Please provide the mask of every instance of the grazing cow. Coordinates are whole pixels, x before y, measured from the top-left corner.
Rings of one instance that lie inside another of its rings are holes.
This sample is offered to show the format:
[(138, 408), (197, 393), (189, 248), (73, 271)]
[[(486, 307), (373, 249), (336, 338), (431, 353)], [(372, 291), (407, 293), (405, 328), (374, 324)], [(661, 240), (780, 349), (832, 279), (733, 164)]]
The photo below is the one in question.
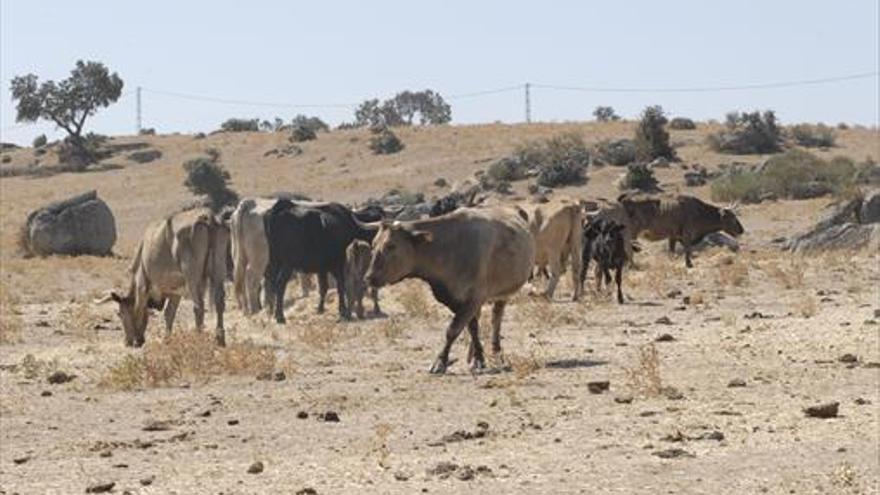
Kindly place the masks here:
[[(281, 199), (265, 215), (264, 224), (269, 246), (269, 264), (267, 268), (267, 282), (275, 299), (275, 318), (278, 323), (285, 322), (282, 303), (287, 283), (294, 270), (306, 273), (317, 273), (320, 293), (319, 312), (323, 312), (328, 285), (327, 274), (332, 273), (338, 287), (345, 287), (346, 248), (355, 239), (372, 241), (375, 231), (356, 220), (349, 208), (337, 203), (327, 203), (310, 206)], [(338, 290), (339, 314), (342, 319), (351, 319), (350, 310), (347, 305), (344, 290)]]
[(604, 274), (605, 283), (609, 285), (611, 281), (610, 270), (615, 269), (615, 281), (617, 285), (617, 299), (619, 304), (623, 304), (624, 300), (621, 287), (622, 281), (622, 272), (627, 259), (626, 249), (625, 226), (612, 220), (607, 220), (603, 218), (595, 218), (584, 227), (583, 236), (582, 266), (580, 273), (580, 283), (583, 285), (591, 259), (597, 262), (596, 277), (597, 290), (601, 288), (602, 279)]
[(573, 300), (578, 300), (583, 289), (579, 281), (582, 251), (582, 220), (583, 216), (581, 207), (573, 201), (563, 199), (529, 206), (529, 228), (535, 240), (535, 265), (540, 273), (547, 273), (549, 280), (543, 295), (548, 298), (552, 298), (561, 275), (565, 269), (567, 261), (571, 259), (572, 271)]
[(216, 314), (216, 340), (219, 345), (225, 345), (225, 333), (223, 328), (224, 296), (224, 281), (226, 277), (226, 257), (230, 230), (207, 209), (199, 208), (179, 213), (150, 225), (146, 230), (130, 266), (130, 280), (128, 290), (122, 294), (113, 291), (99, 303), (112, 300), (118, 303), (126, 345), (139, 347), (144, 344), (149, 308), (164, 309), (166, 336), (170, 334), (181, 297), (185, 295), (193, 299), (196, 328), (200, 331), (204, 325), (204, 308), (205, 290), (209, 287)]
[(633, 238), (643, 233), (648, 240), (657, 240), (668, 239), (670, 252), (674, 253), (676, 241), (684, 246), (686, 267), (692, 267), (692, 248), (708, 234), (721, 231), (736, 237), (745, 231), (732, 208), (721, 208), (706, 203), (695, 197), (687, 195), (653, 195), (637, 193), (621, 195), (618, 199), (629, 217)]
[(534, 241), (528, 230), (525, 211), (506, 208), (465, 208), (436, 218), (403, 222), (383, 222), (373, 243), (372, 259), (367, 274), (368, 283), (375, 288), (397, 283), (405, 278), (419, 278), (429, 284), (436, 299), (450, 309), (454, 315), (447, 329), (445, 345), (429, 371), (435, 374), (444, 373), (449, 365), (449, 353), (452, 345), (464, 327), (468, 325), (471, 341), (468, 360), (474, 368), (485, 368), (484, 352), (479, 339), (479, 316), (484, 303), (493, 303), (492, 318), (492, 351), (500, 357), (500, 327), (505, 307), (509, 298), (513, 296), (528, 279), (534, 262)]
[[(368, 288), (365, 279), (371, 256), (371, 245), (365, 241), (355, 240), (346, 249), (346, 281), (345, 286), (349, 304), (355, 308), (355, 313), (359, 319), (365, 319), (363, 300)], [(372, 314), (376, 316), (381, 314), (378, 299), (378, 289), (372, 286), (369, 290), (373, 304)]]

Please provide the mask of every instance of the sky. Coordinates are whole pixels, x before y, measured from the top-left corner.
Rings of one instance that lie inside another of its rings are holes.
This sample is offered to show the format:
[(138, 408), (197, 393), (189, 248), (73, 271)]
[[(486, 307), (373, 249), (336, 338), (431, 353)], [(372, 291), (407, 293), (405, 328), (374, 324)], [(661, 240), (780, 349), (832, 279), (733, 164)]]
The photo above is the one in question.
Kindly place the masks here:
[[(647, 105), (661, 104), (669, 115), (721, 120), (731, 110), (775, 109), (780, 121), (878, 124), (878, 0), (817, 1), (801, 0), (707, 2), (703, 0), (557, 1), (475, 0), (267, 1), (101, 1), (3, 0), (0, 4), (0, 140), (25, 144), (42, 132), (52, 139), (64, 134), (51, 124), (19, 124), (8, 86), (14, 76), (34, 72), (41, 80), (66, 78), (78, 59), (101, 61), (125, 80), (122, 98), (87, 121), (86, 129), (104, 134), (133, 134), (136, 130), (136, 87), (142, 87), (142, 124), (161, 133), (212, 131), (228, 117), (289, 119), (299, 113), (318, 116), (332, 124), (353, 120), (353, 106), (367, 98), (387, 98), (402, 90), (434, 89), (446, 97), (452, 106), (453, 123), (520, 122), (525, 120), (524, 83), (531, 83), (532, 121), (590, 120), (596, 105), (612, 105), (623, 117), (634, 118)], [(831, 83), (723, 91), (656, 91), (694, 88), (698, 89), (824, 79), (858, 74), (870, 76)], [(639, 91), (595, 91), (552, 89), (544, 86), (635, 90)], [(221, 101), (203, 101), (174, 95), (199, 96)], [(229, 99), (263, 104), (231, 104)]]

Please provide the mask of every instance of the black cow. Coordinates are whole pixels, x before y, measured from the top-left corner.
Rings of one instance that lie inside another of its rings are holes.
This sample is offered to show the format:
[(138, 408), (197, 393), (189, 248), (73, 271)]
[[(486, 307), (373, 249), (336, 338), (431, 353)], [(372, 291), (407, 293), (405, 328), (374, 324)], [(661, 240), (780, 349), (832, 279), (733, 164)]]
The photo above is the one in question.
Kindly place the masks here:
[(264, 223), (269, 246), (269, 262), (266, 273), (267, 282), (275, 299), (275, 318), (278, 323), (286, 322), (283, 312), (284, 291), (293, 271), (305, 273), (318, 273), (320, 300), (318, 311), (323, 312), (327, 286), (327, 273), (333, 274), (338, 289), (340, 319), (351, 319), (351, 314), (345, 298), (345, 282), (346, 248), (355, 238), (371, 242), (376, 233), (376, 229), (371, 229), (357, 220), (350, 209), (338, 203), (327, 203), (315, 205), (304, 205), (281, 199), (265, 214)]
[(582, 264), (580, 275), (580, 283), (584, 283), (590, 260), (595, 260), (597, 264), (596, 273), (597, 290), (601, 288), (603, 274), (606, 285), (611, 283), (610, 269), (615, 269), (615, 280), (617, 287), (617, 299), (619, 304), (623, 304), (624, 300), (621, 287), (623, 267), (627, 260), (624, 233), (625, 226), (612, 220), (601, 218), (597, 218), (585, 225), (583, 233)]
[(382, 206), (374, 204), (369, 204), (353, 210), (354, 217), (361, 222), (367, 223), (378, 222), (392, 217)]

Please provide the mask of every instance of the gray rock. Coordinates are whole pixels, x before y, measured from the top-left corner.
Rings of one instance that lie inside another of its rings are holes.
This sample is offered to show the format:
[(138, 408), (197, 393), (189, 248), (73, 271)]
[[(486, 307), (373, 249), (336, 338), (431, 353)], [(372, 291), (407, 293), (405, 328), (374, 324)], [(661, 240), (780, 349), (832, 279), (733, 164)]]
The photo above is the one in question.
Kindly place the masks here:
[(866, 195), (862, 203), (858, 216), (861, 224), (871, 224), (880, 222), (880, 190), (876, 190)]
[(112, 248), (115, 243), (117, 236), (114, 216), (105, 202), (98, 197), (95, 190), (58, 202), (52, 203), (32, 212), (28, 217), (26, 224), (26, 247), (31, 254), (43, 256), (56, 254), (77, 255), (93, 255), (104, 256), (112, 254)]
[(706, 178), (703, 174), (696, 172), (688, 172), (684, 174), (685, 182), (688, 187), (697, 187), (705, 185), (707, 183)]
[(811, 181), (800, 184), (795, 184), (791, 191), (791, 195), (793, 199), (811, 199), (821, 197), (830, 194), (832, 191), (831, 187), (826, 183), (817, 181)]

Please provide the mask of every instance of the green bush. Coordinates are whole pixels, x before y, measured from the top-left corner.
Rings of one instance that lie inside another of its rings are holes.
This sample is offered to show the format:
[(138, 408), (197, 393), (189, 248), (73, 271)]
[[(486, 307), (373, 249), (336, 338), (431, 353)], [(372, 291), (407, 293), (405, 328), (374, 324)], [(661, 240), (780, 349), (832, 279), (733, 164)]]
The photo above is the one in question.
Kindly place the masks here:
[(317, 137), (315, 130), (311, 127), (304, 124), (294, 124), (291, 129), (291, 133), (289, 139), (292, 142), (302, 142), (316, 139)]
[(153, 136), (151, 135), (156, 135), (156, 131), (155, 128), (143, 128), (139, 130), (138, 134), (141, 135), (148, 135)]
[(731, 202), (756, 203), (761, 202), (761, 198), (764, 193), (761, 181), (760, 174), (753, 171), (739, 170), (735, 170), (713, 181), (711, 185), (711, 196), (714, 201)]
[(616, 114), (614, 109), (609, 106), (598, 106), (593, 110), (593, 115), (597, 121), (602, 122), (607, 122), (620, 120), (620, 117)]
[(790, 132), (792, 137), (797, 144), (804, 147), (820, 147), (825, 148), (834, 146), (835, 142), (835, 138), (833, 129), (823, 124), (814, 125), (804, 124), (800, 124), (791, 127)]
[(208, 149), (208, 157), (202, 157), (189, 160), (182, 165), (186, 174), (184, 185), (195, 195), (205, 195), (209, 198), (212, 210), (219, 211), (223, 206), (234, 204), (238, 199), (238, 194), (229, 188), (230, 175), (226, 169), (219, 163), (220, 155), (215, 149)]
[(47, 142), (47, 138), (45, 134), (41, 134), (34, 138), (32, 142), (33, 149), (34, 148), (40, 148), (46, 145), (48, 141)]
[(775, 112), (768, 110), (762, 114), (757, 111), (749, 113), (732, 112), (726, 115), (725, 129), (708, 137), (708, 143), (712, 149), (719, 152), (737, 154), (761, 154), (778, 152), (781, 148), (781, 133), (776, 121)]
[(638, 158), (644, 161), (650, 161), (662, 157), (671, 160), (676, 160), (676, 154), (669, 141), (669, 135), (665, 128), (667, 121), (661, 106), (649, 106), (643, 111), (635, 136), (635, 144)]
[(658, 182), (651, 167), (644, 163), (636, 163), (628, 165), (628, 171), (619, 185), (620, 189), (624, 190), (637, 189), (643, 191), (654, 191), (658, 190)]
[(392, 154), (400, 151), (404, 148), (404, 144), (387, 126), (373, 129), (373, 135), (370, 139), (369, 144), (369, 148), (376, 154)]
[(595, 163), (600, 164), (608, 164), (618, 166), (623, 166), (635, 161), (637, 153), (635, 143), (629, 139), (607, 140), (600, 141), (595, 147)]
[(681, 117), (677, 117), (672, 119), (669, 123), (669, 128), (675, 130), (692, 130), (696, 129), (696, 123), (692, 119)]
[(258, 132), (260, 129), (260, 124), (259, 119), (230, 118), (221, 124), (221, 130), (229, 132)]
[(300, 114), (294, 117), (291, 122), (292, 127), (302, 126), (309, 129), (314, 133), (330, 131), (328, 124), (318, 117), (311, 117)]
[(537, 184), (547, 187), (555, 187), (575, 184), (579, 184), (585, 181), (585, 172), (590, 160), (590, 153), (581, 136), (574, 133), (567, 133), (550, 138), (542, 142), (534, 142), (520, 148), (516, 153), (529, 169), (537, 168), (538, 172)]
[(488, 169), (486, 175), (495, 181), (505, 181), (509, 182), (514, 181), (521, 180), (527, 177), (528, 166), (515, 155), (503, 158), (493, 163)]

